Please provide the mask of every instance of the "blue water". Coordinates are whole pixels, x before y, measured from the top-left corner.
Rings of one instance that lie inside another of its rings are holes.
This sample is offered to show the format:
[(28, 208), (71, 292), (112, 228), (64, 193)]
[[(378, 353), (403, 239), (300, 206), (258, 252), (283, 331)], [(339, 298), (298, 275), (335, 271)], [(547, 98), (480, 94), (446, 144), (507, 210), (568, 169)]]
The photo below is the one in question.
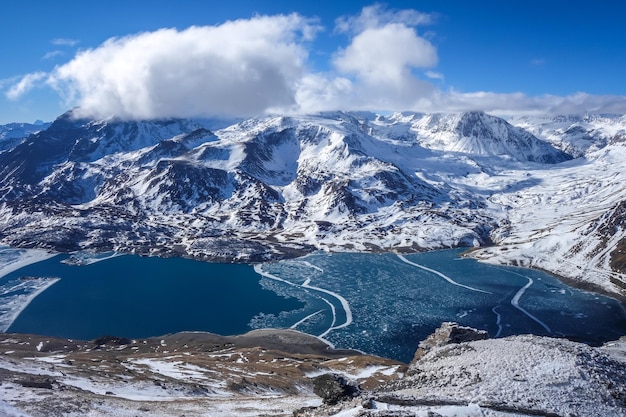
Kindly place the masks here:
[(26, 275), (62, 277), (60, 281), (38, 296), (21, 314), (8, 331), (53, 335), (82, 339), (90, 339), (106, 334), (130, 337), (154, 336), (185, 330), (201, 330), (224, 334), (242, 333), (254, 328), (272, 327), (293, 328), (324, 338), (338, 347), (355, 349), (408, 362), (420, 341), (446, 320), (487, 330), (493, 338), (526, 333), (570, 338), (596, 344), (626, 335), (626, 314), (621, 304), (610, 298), (568, 287), (549, 274), (527, 269), (493, 266), (458, 257), (460, 250), (448, 250), (400, 256), (392, 254), (315, 254), (302, 258), (258, 265), (258, 275), (251, 266), (205, 263), (182, 259), (168, 259), (121, 256), (85, 266), (69, 266), (58, 262), (64, 257), (57, 257), (24, 268), (5, 277), (1, 281)]
[(27, 266), (4, 277), (0, 281), (9, 281), (20, 276), (56, 276), (62, 279), (32, 301), (9, 328), (8, 332), (32, 333), (88, 340), (104, 335), (131, 337), (157, 336), (184, 330), (195, 331), (207, 331), (226, 335), (243, 333), (252, 329), (247, 325), (258, 312), (276, 313), (301, 307), (302, 303), (293, 298), (284, 298), (262, 288), (259, 284), (259, 277), (249, 265), (207, 263), (185, 259), (130, 256), (120, 256), (83, 266), (72, 266), (59, 262), (68, 256), (58, 256), (51, 259)]

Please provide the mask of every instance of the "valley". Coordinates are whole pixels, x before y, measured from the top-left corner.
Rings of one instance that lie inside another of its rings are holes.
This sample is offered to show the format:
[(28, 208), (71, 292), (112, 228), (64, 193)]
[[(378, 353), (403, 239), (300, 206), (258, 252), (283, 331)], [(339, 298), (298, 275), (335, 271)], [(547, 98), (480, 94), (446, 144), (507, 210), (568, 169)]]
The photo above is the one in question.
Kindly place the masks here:
[(411, 252), (454, 247), (477, 248), (471, 255), (482, 261), (543, 269), (599, 291), (623, 295), (625, 280), (615, 261), (624, 235), (623, 204), (626, 200), (623, 173), (625, 122), (622, 116), (580, 116), (502, 119), (479, 112), (452, 114), (395, 113), (385, 116), (368, 113), (332, 112), (306, 116), (267, 117), (236, 122), (176, 119), (140, 122), (74, 119), (70, 111), (45, 128), (0, 153), (0, 241), (7, 246), (61, 251), (108, 251), (231, 262), (257, 262), (289, 258), (320, 250), (334, 252)]

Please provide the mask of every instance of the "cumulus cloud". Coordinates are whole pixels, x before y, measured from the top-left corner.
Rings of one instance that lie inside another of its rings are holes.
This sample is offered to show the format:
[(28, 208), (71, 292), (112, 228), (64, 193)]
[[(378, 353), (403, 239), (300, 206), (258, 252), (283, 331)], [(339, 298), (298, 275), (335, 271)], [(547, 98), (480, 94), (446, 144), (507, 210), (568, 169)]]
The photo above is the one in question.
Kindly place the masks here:
[(49, 78), (48, 83), (58, 90), (68, 101), (79, 103), (79, 115), (102, 116), (113, 114), (121, 118), (135, 118), (182, 117), (204, 115), (248, 116), (262, 113), (271, 108), (286, 108), (294, 105), (295, 87), (303, 75), (307, 59), (307, 50), (302, 44), (314, 36), (316, 28), (313, 22), (293, 13), (287, 16), (260, 16), (247, 20), (230, 21), (219, 26), (191, 27), (185, 30), (167, 29), (109, 40), (97, 48), (79, 52), (72, 61), (57, 68)]
[(377, 5), (363, 8), (361, 14), (355, 17), (343, 18), (337, 21), (337, 31), (350, 34), (349, 44), (335, 53), (332, 61), (335, 71), (334, 80), (331, 75), (313, 77), (319, 82), (313, 84), (311, 76), (301, 85), (298, 95), (300, 99), (299, 104), (304, 108), (316, 104), (312, 98), (316, 97), (328, 103), (336, 102), (336, 108), (378, 110), (393, 108), (407, 109), (415, 103), (416, 99), (432, 93), (434, 87), (417, 76), (415, 71), (436, 66), (438, 59), (436, 47), (429, 41), (418, 34), (413, 26), (430, 22), (431, 16), (412, 10), (389, 11), (381, 6)]
[(411, 77), (410, 69), (420, 67), (432, 67), (436, 65), (438, 59), (435, 47), (428, 41), (418, 36), (413, 29), (401, 24), (391, 23), (379, 28), (368, 28), (356, 36), (348, 47), (337, 55), (334, 61), (335, 66), (342, 72), (354, 74), (368, 82), (377, 83), (388, 83), (395, 84), (407, 81), (407, 77)]
[[(443, 81), (445, 76), (436, 70), (438, 55), (436, 46), (418, 31), (419, 26), (433, 23), (434, 16), (411, 10), (392, 10), (377, 5), (364, 8), (358, 16), (338, 18), (334, 35), (348, 40), (332, 56), (330, 69), (324, 73), (312, 71), (308, 56), (313, 41), (320, 28), (315, 21), (296, 14), (258, 17), (228, 22), (217, 26), (191, 27), (185, 30), (165, 29), (112, 39), (95, 48), (80, 51), (71, 60), (48, 73), (36, 72), (22, 77), (0, 80), (0, 86), (7, 98), (15, 100), (34, 88), (45, 84), (55, 89), (70, 107), (78, 106), (77, 116), (96, 118), (114, 116), (126, 119), (143, 119), (204, 116), (234, 116), (247, 117), (270, 113), (306, 113), (329, 110), (348, 110), (445, 112), (479, 110), (502, 115), (548, 113), (626, 113), (626, 96), (600, 96), (578, 93), (567, 96), (529, 96), (520, 92), (510, 93), (442, 91), (433, 80)], [(60, 39), (53, 41), (60, 45), (76, 45), (74, 40)]]
[(330, 110), (347, 109), (358, 109), (363, 107), (356, 104), (354, 98), (358, 96), (353, 83), (350, 79), (343, 77), (330, 77), (319, 74), (308, 74), (299, 81), (295, 96), (296, 106), (285, 110), (297, 113), (310, 113)]

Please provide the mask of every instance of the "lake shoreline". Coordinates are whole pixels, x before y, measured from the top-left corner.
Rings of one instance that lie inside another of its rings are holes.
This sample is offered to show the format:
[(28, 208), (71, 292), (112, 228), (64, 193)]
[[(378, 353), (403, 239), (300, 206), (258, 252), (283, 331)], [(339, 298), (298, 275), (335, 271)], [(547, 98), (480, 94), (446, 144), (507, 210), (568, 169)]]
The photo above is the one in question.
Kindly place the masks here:
[[(356, 349), (376, 355), (404, 360), (408, 357), (405, 351), (415, 347), (422, 333), (444, 321), (460, 320), (461, 324), (486, 329), (493, 335), (497, 333), (493, 326), (492, 320), (497, 320), (492, 315), (502, 313), (508, 323), (509, 329), (505, 334), (524, 334), (525, 332), (537, 334), (552, 334), (554, 322), (548, 326), (541, 318), (541, 313), (556, 308), (563, 316), (583, 319), (574, 326), (589, 326), (590, 320), (583, 318), (588, 315), (603, 325), (594, 332), (595, 336), (585, 339), (578, 329), (573, 329), (572, 324), (562, 324), (564, 319), (551, 319), (558, 321), (556, 334), (569, 340), (582, 341), (588, 344), (596, 345), (612, 339), (618, 333), (623, 333), (623, 320), (626, 316), (622, 300), (617, 299), (614, 294), (605, 294), (585, 288), (579, 293), (573, 289), (581, 289), (580, 285), (572, 285), (568, 293), (584, 294), (574, 298), (567, 296), (551, 295), (544, 284), (529, 271), (533, 270), (547, 274), (551, 279), (544, 278), (554, 289), (550, 292), (555, 292), (565, 280), (557, 275), (534, 268), (525, 268), (528, 272), (510, 272), (514, 275), (524, 274), (534, 278), (539, 287), (534, 295), (522, 302), (523, 306), (531, 309), (534, 302), (535, 306), (540, 315), (535, 317), (519, 305), (519, 298), (523, 293), (519, 293), (520, 289), (526, 290), (533, 283), (519, 282), (520, 278), (503, 276), (498, 278), (490, 272), (484, 273), (484, 269), (475, 269), (474, 265), (486, 265), (467, 256), (466, 248), (456, 248), (448, 254), (444, 251), (403, 251), (404, 256), (395, 251), (357, 252), (323, 252), (309, 253), (307, 258), (298, 257), (267, 263), (268, 273), (280, 278), (272, 280), (280, 285), (285, 284), (290, 288), (317, 294), (318, 298), (329, 306), (330, 310), (322, 313), (319, 306), (313, 309), (312, 305), (293, 294), (282, 293), (262, 284), (263, 290), (272, 291), (272, 297), (276, 296), (304, 303), (302, 307), (285, 309), (272, 313), (262, 306), (255, 310), (253, 320), (243, 322), (239, 319), (228, 320), (228, 326), (241, 328), (224, 331), (216, 326), (209, 317), (217, 317), (214, 312), (209, 314), (202, 325), (190, 325), (189, 318), (201, 316), (192, 310), (180, 309), (167, 324), (167, 332), (189, 330), (206, 331), (224, 335), (240, 334), (242, 330), (240, 325), (247, 323), (247, 328), (288, 328), (295, 323), (299, 330), (337, 346)], [(71, 254), (62, 255), (63, 260), (57, 262), (65, 265), (73, 270), (68, 278), (76, 273), (85, 274), (79, 270), (84, 266), (93, 268), (92, 264), (101, 261), (115, 262), (110, 266), (97, 267), (98, 272), (103, 268), (109, 270), (109, 278), (117, 273), (111, 274), (110, 268), (119, 268), (125, 265), (135, 268), (141, 265), (140, 269), (156, 263), (163, 266), (164, 274), (146, 270), (140, 274), (151, 277), (147, 282), (139, 275), (125, 273), (123, 282), (139, 288), (171, 288), (167, 285), (184, 286), (186, 281), (175, 275), (171, 275), (168, 258), (179, 258), (181, 263), (174, 261), (174, 265), (185, 266), (185, 259), (200, 262), (196, 265), (214, 264), (217, 268), (224, 268), (227, 274), (197, 273), (195, 267), (185, 273), (202, 281), (211, 281), (213, 286), (217, 282), (229, 282), (239, 285), (237, 279), (223, 279), (229, 277), (237, 278), (238, 274), (232, 275), (231, 268), (251, 267), (257, 275), (267, 278), (266, 274), (260, 274), (253, 265), (242, 262), (206, 262), (193, 257), (155, 256), (151, 257), (141, 256), (131, 259), (133, 254), (129, 258), (109, 255), (110, 253), (83, 252), (75, 254), (75, 259), (70, 258)], [(153, 324), (143, 328), (145, 333), (136, 332), (137, 323), (132, 321), (122, 326), (118, 326), (118, 312), (111, 316), (112, 312), (99, 303), (100, 309), (107, 312), (107, 318), (99, 328), (94, 328), (88, 336), (72, 333), (81, 320), (74, 320), (76, 310), (68, 317), (56, 314), (49, 315), (50, 310), (55, 312), (60, 298), (67, 299), (67, 289), (62, 292), (57, 291), (45, 300), (41, 300), (37, 306), (24, 317), (16, 327), (8, 328), (10, 332), (29, 333), (38, 333), (79, 339), (95, 337), (102, 334), (114, 334), (127, 337), (148, 337), (166, 332), (154, 328)], [(460, 300), (467, 298), (462, 292), (469, 291), (478, 294), (476, 301), (464, 301), (443, 305), (433, 310), (432, 305), (425, 318), (419, 311), (432, 303), (438, 296), (439, 290)], [(379, 294), (382, 304), (378, 304), (380, 310), (371, 310), (362, 302), (366, 299), (354, 292), (356, 283), (361, 281), (366, 293), (387, 286), (389, 290)], [(610, 303), (607, 298), (595, 299), (597, 304), (609, 302), (618, 321), (611, 325), (606, 319), (606, 315), (596, 315), (596, 307), (587, 307), (592, 304), (581, 304), (579, 297), (592, 301), (596, 295), (610, 298)], [(120, 289), (118, 280), (98, 280), (98, 287), (93, 288), (106, 299), (110, 299), (111, 291)], [(130, 291), (124, 296), (142, 304), (142, 308), (160, 309), (164, 301), (159, 294), (160, 304), (154, 306), (154, 300), (145, 298), (139, 293)], [(508, 289), (501, 293), (492, 293), (494, 284), (497, 288), (503, 283), (520, 294), (516, 302), (508, 299)], [(531, 319), (531, 326), (541, 325), (547, 333), (527, 327), (513, 313), (519, 314), (519, 310), (526, 315), (525, 320)], [(358, 322), (345, 331), (341, 329), (352, 323), (351, 303), (355, 303), (358, 310)], [(197, 305), (197, 301), (188, 301), (185, 295), (166, 291), (168, 296), (177, 298), (179, 304), (184, 299), (186, 304)], [(81, 301), (81, 310), (88, 316), (90, 311), (89, 298)], [(233, 292), (229, 299), (231, 303), (247, 302), (241, 296)], [(195, 292), (204, 294), (205, 300), (212, 300), (211, 291), (204, 287)], [(38, 267), (37, 275), (56, 267), (47, 263)], [(375, 276), (404, 276), (399, 282), (395, 279), (384, 281)], [(392, 303), (396, 312), (404, 312), (397, 317), (401, 320), (394, 320), (395, 314), (385, 308)], [(142, 317), (143, 323), (160, 321), (156, 316)], [(382, 311), (386, 311), (381, 320), (373, 320), (368, 317), (377, 317)], [(38, 317), (45, 317), (46, 324), (32, 324), (39, 321)], [(351, 276), (355, 279), (343, 282), (340, 276)], [(283, 275), (283, 266), (291, 269), (291, 274)], [(371, 331), (375, 331), (365, 340), (360, 335)], [(75, 292), (77, 287), (69, 281), (67, 287)], [(403, 300), (409, 298), (413, 307), (408, 308)], [(427, 255), (423, 261), (410, 255)], [(58, 323), (66, 323), (62, 334)], [(49, 330), (36, 330), (34, 326), (40, 326)], [(153, 258), (153, 261), (144, 261), (139, 258)], [(408, 264), (415, 272), (405, 270)], [(498, 313), (492, 312), (494, 307), (499, 308)], [(480, 280), (484, 280), (486, 287), (481, 285)], [(213, 279), (203, 280), (204, 275)], [(9, 278), (15, 280), (18, 273)], [(488, 305), (489, 312), (482, 311)], [(96, 273), (92, 268), (88, 274)], [(555, 297), (551, 308), (551, 297)], [(563, 295), (568, 289), (561, 289)], [(456, 259), (462, 262), (449, 262)], [(471, 259), (471, 264), (464, 264)], [(208, 269), (200, 266), (202, 271)], [(325, 336), (332, 331), (329, 338)], [(101, 316), (93, 316), (100, 320)], [(534, 298), (542, 301), (533, 301)], [(343, 300), (344, 295), (348, 301)], [(168, 276), (164, 279), (161, 275)], [(84, 281), (79, 278), (79, 283)], [(342, 293), (341, 297), (335, 296)], [(66, 325), (71, 321), (71, 326)], [(55, 334), (52, 329), (57, 329)], [(388, 347), (387, 342), (392, 343)], [(451, 266), (458, 263), (456, 267)], [(51, 299), (55, 300), (53, 305)]]
[[(485, 260), (472, 257), (472, 252), (492, 246), (471, 247), (463, 246), (432, 248), (420, 248), (413, 246), (390, 248), (384, 248), (373, 245), (369, 245), (371, 249), (367, 251), (337, 250), (336, 248), (316, 249), (308, 247), (308, 248), (281, 247), (281, 253), (263, 254), (259, 254), (244, 258), (224, 255), (209, 254), (197, 255), (184, 252), (172, 251), (147, 252), (143, 250), (120, 251), (115, 253), (143, 256), (155, 256), (165, 258), (182, 258), (211, 263), (242, 264), (252, 265), (300, 258), (317, 252), (332, 253), (378, 254), (389, 253), (396, 253), (407, 255), (451, 249), (463, 249), (464, 251), (460, 256), (474, 259), (481, 263)], [(582, 290), (613, 298), (619, 301), (626, 309), (626, 295), (616, 292), (610, 291), (599, 285), (558, 274), (552, 271), (534, 266), (522, 266), (526, 268), (543, 272), (553, 276), (566, 285)], [(519, 266), (512, 263), (496, 263), (502, 266)], [(110, 252), (110, 250), (94, 251), (94, 254)], [(59, 252), (63, 253), (73, 253), (71, 252)]]
[[(144, 257), (181, 258), (210, 263), (233, 264), (245, 264), (252, 265), (300, 258), (317, 252), (334, 253), (359, 253), (370, 254), (397, 253), (406, 255), (452, 249), (463, 249), (464, 251), (460, 256), (477, 260), (478, 262), (491, 263), (473, 256), (473, 252), (490, 247), (497, 247), (497, 245), (491, 245), (476, 247), (461, 246), (434, 248), (423, 248), (412, 246), (385, 248), (375, 245), (367, 245), (371, 250), (361, 251), (355, 251), (342, 247), (320, 249), (305, 245), (278, 244), (278, 247), (272, 246), (265, 252), (249, 253), (243, 256), (236, 256), (225, 251), (221, 254), (214, 253), (196, 254), (188, 252), (179, 247), (169, 248), (162, 247), (146, 248), (142, 246), (125, 250), (115, 250), (110, 246), (99, 248), (90, 248), (83, 251), (96, 255), (111, 252), (126, 255), (135, 255)], [(616, 291), (611, 291), (595, 283), (584, 281), (558, 274), (550, 270), (530, 265), (522, 267), (547, 273), (567, 285), (582, 290), (613, 298), (626, 308), (626, 295)], [(40, 248), (31, 246), (27, 247), (13, 246), (9, 248), (48, 252), (48, 257), (60, 254), (70, 255), (77, 251), (66, 251), (56, 248), (44, 247)], [(498, 262), (493, 264), (504, 266), (519, 266), (512, 262)], [(0, 278), (6, 274), (0, 268)], [(274, 245), (278, 242), (267, 242)], [(45, 257), (40, 260), (48, 259)]]
[[(611, 298), (617, 301), (626, 309), (626, 295), (610, 291), (599, 285), (589, 282), (579, 280), (562, 275), (557, 274), (552, 271), (532, 265), (526, 266), (521, 266), (510, 263), (492, 263), (496, 265), (517, 267), (540, 271), (554, 277), (563, 283), (577, 289), (601, 295)], [(472, 256), (473, 252), (485, 248), (481, 247), (479, 248), (470, 248), (460, 255), (466, 258), (474, 259), (480, 262), (492, 264), (483, 259), (479, 259)]]

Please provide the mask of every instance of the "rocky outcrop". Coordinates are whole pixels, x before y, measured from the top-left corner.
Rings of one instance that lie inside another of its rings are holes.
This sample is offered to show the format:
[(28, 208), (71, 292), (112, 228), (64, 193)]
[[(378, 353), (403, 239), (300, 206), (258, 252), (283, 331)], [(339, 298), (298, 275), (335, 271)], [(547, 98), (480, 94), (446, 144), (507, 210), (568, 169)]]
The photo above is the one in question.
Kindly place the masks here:
[(305, 416), (356, 416), (360, 417), (439, 416), (491, 416), (495, 417), (518, 416), (626, 416), (626, 375), (623, 371), (625, 364), (626, 340), (615, 341), (600, 349), (566, 340), (527, 335), (488, 340), (485, 332), (451, 323), (445, 323), (420, 345), (420, 352), (403, 378), (380, 386), (351, 400), (324, 406), (296, 415)]
[(444, 322), (437, 330), (426, 339), (420, 343), (418, 348), (411, 363), (414, 364), (428, 352), (432, 349), (450, 344), (455, 344), (479, 340), (484, 340), (489, 338), (488, 332), (483, 330), (458, 325), (458, 323), (450, 322)]

